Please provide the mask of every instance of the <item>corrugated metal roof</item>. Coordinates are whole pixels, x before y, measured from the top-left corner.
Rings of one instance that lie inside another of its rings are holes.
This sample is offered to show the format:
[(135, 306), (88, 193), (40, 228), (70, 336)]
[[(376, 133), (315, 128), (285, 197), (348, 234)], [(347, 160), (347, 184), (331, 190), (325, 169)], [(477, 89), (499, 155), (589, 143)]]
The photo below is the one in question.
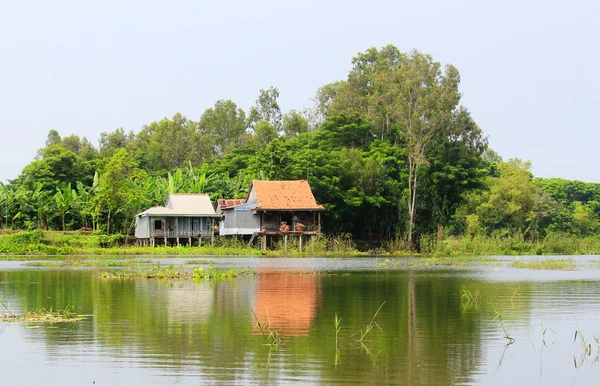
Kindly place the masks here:
[(153, 207), (137, 215), (154, 215), (177, 216), (217, 217), (219, 217), (215, 212), (215, 211), (208, 195), (204, 194), (170, 194), (167, 200), (165, 207)]
[(254, 189), (258, 203), (255, 210), (312, 210), (321, 211), (326, 209), (321, 205), (317, 204), (307, 180), (287, 181), (267, 181), (253, 180), (251, 190)]
[(217, 210), (222, 209), (226, 209), (234, 206), (246, 204), (246, 199), (218, 199), (217, 202)]

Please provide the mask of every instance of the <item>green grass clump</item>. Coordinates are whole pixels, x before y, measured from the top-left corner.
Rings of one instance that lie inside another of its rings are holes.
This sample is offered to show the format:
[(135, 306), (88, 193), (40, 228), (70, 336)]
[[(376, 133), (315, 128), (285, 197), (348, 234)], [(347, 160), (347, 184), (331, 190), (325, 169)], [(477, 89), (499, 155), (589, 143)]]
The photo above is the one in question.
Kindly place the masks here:
[(45, 323), (53, 323), (76, 322), (84, 319), (84, 318), (71, 311), (69, 307), (55, 311), (51, 310), (53, 309), (48, 310), (44, 308), (34, 311), (30, 311), (22, 315), (14, 314), (4, 302), (0, 300), (0, 305), (2, 305), (6, 312), (0, 312), (0, 320), (7, 322)]
[(106, 271), (99, 274), (103, 278), (112, 278), (131, 279), (135, 278), (146, 279), (187, 279), (191, 278), (200, 279), (216, 279), (233, 278), (254, 273), (255, 272), (247, 269), (240, 270), (232, 269), (225, 271), (220, 271), (212, 267), (212, 264), (209, 268), (195, 267), (191, 272), (187, 271), (177, 271), (173, 265), (166, 267), (162, 267), (159, 261), (156, 265), (143, 271), (139, 265), (131, 267), (123, 267), (124, 269), (111, 272)]
[(197, 279), (202, 279), (225, 278), (233, 278), (253, 273), (255, 272), (247, 269), (241, 270), (231, 269), (227, 271), (219, 271), (214, 268), (211, 264), (210, 267), (206, 269), (202, 267), (198, 267), (194, 268), (193, 273), (193, 277)]
[(544, 260), (535, 260), (527, 261), (517, 260), (513, 261), (512, 266), (514, 268), (521, 268), (543, 270), (562, 270), (564, 271), (577, 269), (577, 267), (573, 260), (574, 259), (546, 259)]
[(380, 267), (394, 268), (395, 267), (439, 267), (456, 266), (460, 267), (482, 265), (498, 262), (497, 259), (490, 257), (464, 256), (448, 256), (446, 257), (425, 257), (405, 258), (387, 259), (380, 263), (379, 264)]

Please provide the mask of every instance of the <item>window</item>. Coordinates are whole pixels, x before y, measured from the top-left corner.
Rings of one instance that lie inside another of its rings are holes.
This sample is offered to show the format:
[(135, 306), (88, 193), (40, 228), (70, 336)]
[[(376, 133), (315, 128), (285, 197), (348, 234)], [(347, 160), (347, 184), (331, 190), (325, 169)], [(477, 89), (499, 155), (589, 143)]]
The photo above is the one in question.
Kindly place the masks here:
[(162, 220), (155, 220), (154, 225), (154, 229), (157, 230), (161, 230), (162, 228)]

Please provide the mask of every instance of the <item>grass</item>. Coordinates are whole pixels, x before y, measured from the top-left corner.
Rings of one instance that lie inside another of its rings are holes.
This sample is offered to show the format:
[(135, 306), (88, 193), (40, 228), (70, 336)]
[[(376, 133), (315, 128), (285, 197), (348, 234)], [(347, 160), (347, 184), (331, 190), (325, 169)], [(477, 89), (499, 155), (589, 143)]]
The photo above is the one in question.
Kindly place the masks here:
[(377, 310), (371, 320), (367, 325), (363, 331), (362, 329), (359, 333), (359, 337), (358, 342), (363, 343), (364, 340), (373, 329), (375, 327), (377, 327), (381, 332), (381, 329), (377, 323), (376, 324), (375, 319), (385, 303), (385, 301), (384, 301)]
[(107, 279), (113, 279), (117, 278), (122, 279), (184, 279), (192, 278), (197, 279), (218, 279), (235, 278), (256, 273), (252, 270), (244, 269), (240, 270), (232, 269), (225, 271), (219, 271), (211, 266), (206, 269), (202, 267), (195, 267), (191, 272), (187, 271), (177, 271), (173, 265), (162, 267), (159, 261), (155, 266), (142, 270), (138, 264), (135, 269), (129, 270), (125, 269), (112, 272), (102, 272), (100, 276)]
[(265, 344), (272, 350), (277, 349), (278, 347), (286, 342), (286, 338), (281, 336), (276, 329), (271, 326), (270, 319), (267, 314), (268, 325), (261, 324), (253, 309), (252, 312), (256, 321), (256, 325), (259, 329), (262, 335), (265, 339)]
[(480, 294), (479, 290), (472, 292), (465, 287), (462, 287), (460, 291), (460, 296), (461, 304), (463, 308), (469, 308), (473, 306), (477, 307), (481, 304), (482, 300), (481, 294)]
[(15, 260), (15, 255), (24, 256), (61, 255), (121, 255), (125, 256), (148, 255), (169, 255), (190, 256), (197, 255), (224, 256), (323, 256), (334, 257), (375, 255), (380, 256), (413, 256), (417, 255), (438, 257), (443, 256), (526, 255), (600, 254), (600, 235), (596, 236), (580, 237), (563, 233), (550, 233), (542, 239), (534, 241), (528, 240), (521, 234), (513, 234), (506, 230), (500, 230), (491, 235), (461, 236), (448, 236), (441, 240), (428, 236), (420, 237), (420, 252), (416, 253), (410, 250), (405, 241), (401, 238), (383, 243), (381, 248), (365, 252), (359, 251), (349, 234), (331, 235), (319, 235), (310, 241), (303, 242), (303, 250), (299, 251), (298, 238), (289, 237), (286, 249), (281, 240), (274, 250), (263, 251), (254, 246), (249, 246), (240, 241), (235, 242), (228, 238), (216, 237), (213, 245), (206, 243), (201, 247), (175, 246), (147, 247), (121, 246), (128, 240), (130, 244), (133, 238), (118, 234), (108, 236), (91, 233), (48, 231), (17, 231), (5, 230), (0, 235), (0, 258)]
[(400, 267), (435, 267), (454, 266), (461, 267), (479, 265), (485, 265), (498, 262), (498, 259), (490, 257), (466, 256), (450, 256), (446, 257), (418, 257), (404, 258), (386, 259), (382, 262), (378, 264), (381, 267), (389, 268)]
[(58, 311), (48, 310), (44, 308), (34, 311), (30, 311), (22, 315), (15, 315), (4, 302), (0, 300), (0, 305), (2, 305), (6, 311), (6, 313), (0, 313), (0, 320), (7, 322), (45, 323), (57, 323), (76, 322), (84, 319), (84, 318), (71, 311), (68, 306), (64, 309), (59, 309)]
[(515, 342), (515, 339), (510, 336), (506, 330), (503, 319), (502, 315), (497, 311), (495, 311), (496, 315), (492, 322), (499, 320), (501, 327), (504, 333), (504, 337), (509, 341), (508, 345), (509, 345)]
[(572, 259), (545, 259), (543, 260), (535, 260), (527, 261), (517, 260), (513, 261), (512, 266), (514, 268), (521, 268), (541, 270), (561, 270), (565, 271), (574, 270), (578, 268)]
[(29, 262), (24, 264), (25, 266), (38, 267), (80, 267), (103, 268), (123, 267), (128, 268), (135, 268), (141, 264), (147, 263), (151, 263), (151, 260), (104, 260), (100, 259), (92, 260), (84, 260), (77, 258), (69, 258), (59, 261), (43, 261)]

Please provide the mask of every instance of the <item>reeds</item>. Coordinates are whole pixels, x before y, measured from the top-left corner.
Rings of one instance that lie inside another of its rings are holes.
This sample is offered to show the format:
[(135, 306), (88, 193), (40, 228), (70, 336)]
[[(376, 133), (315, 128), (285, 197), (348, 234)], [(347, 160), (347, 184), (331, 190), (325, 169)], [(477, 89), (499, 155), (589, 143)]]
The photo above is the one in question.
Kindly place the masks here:
[(508, 339), (509, 343), (508, 342), (509, 345), (513, 343), (514, 343), (515, 339), (510, 336), (507, 331), (505, 327), (502, 315), (497, 311), (495, 311), (496, 315), (492, 321), (493, 323), (495, 320), (499, 320), (501, 326), (504, 333), (504, 338)]
[(363, 343), (364, 340), (367, 336), (373, 329), (375, 327), (377, 327), (381, 332), (381, 329), (377, 323), (376, 324), (375, 319), (385, 303), (385, 300), (379, 307), (373, 316), (371, 320), (367, 325), (364, 330), (360, 330), (359, 333), (359, 337), (358, 342)]
[(268, 324), (266, 325), (261, 324), (254, 310), (251, 310), (254, 316), (256, 321), (256, 325), (259, 329), (262, 335), (265, 339), (265, 345), (269, 347), (272, 351), (280, 347), (279, 346), (285, 343), (286, 339), (279, 334), (277, 330), (272, 327), (270, 322), (270, 318), (267, 313), (267, 318)]
[(463, 286), (460, 291), (460, 298), (461, 304), (463, 308), (469, 308), (473, 306), (477, 307), (481, 304), (482, 300), (481, 292), (477, 289), (474, 293)]

